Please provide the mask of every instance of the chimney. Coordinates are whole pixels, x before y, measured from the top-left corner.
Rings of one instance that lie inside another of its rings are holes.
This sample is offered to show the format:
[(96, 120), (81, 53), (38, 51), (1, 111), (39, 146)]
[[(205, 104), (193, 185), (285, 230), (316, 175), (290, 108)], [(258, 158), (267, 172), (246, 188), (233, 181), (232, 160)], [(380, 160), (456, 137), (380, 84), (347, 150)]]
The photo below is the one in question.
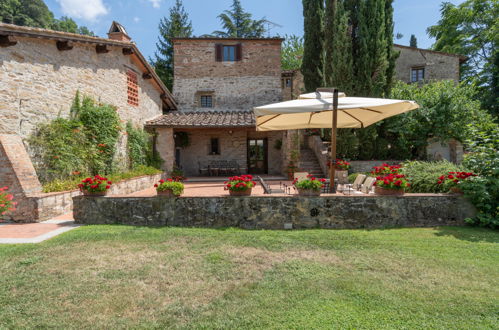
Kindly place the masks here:
[(115, 21), (113, 21), (113, 22), (108, 33), (108, 38), (114, 40), (122, 41), (127, 42), (131, 42), (131, 38), (128, 35), (124, 27), (119, 23)]

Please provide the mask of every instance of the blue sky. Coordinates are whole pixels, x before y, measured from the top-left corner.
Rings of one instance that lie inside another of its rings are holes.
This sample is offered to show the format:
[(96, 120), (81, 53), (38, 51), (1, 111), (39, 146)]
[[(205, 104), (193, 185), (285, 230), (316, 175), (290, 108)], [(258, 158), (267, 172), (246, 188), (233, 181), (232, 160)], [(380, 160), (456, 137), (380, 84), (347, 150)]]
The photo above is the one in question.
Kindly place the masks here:
[[(116, 20), (125, 26), (129, 34), (147, 58), (154, 53), (158, 32), (157, 26), (161, 17), (168, 15), (169, 9), (176, 0), (44, 0), (57, 17), (64, 15), (72, 17), (78, 24), (87, 26), (99, 36), (105, 37), (112, 21)], [(415, 34), (418, 40), (418, 46), (422, 48), (429, 48), (433, 42), (426, 34), (426, 28), (438, 22), (440, 15), (439, 11), (441, 0), (394, 0), (394, 10), (395, 32), (401, 32), (405, 37), (394, 42), (407, 45), (411, 34)], [(265, 17), (269, 20), (283, 26), (273, 28), (271, 34), (294, 34), (303, 35), (303, 21), (301, 0), (241, 0), (244, 8), (253, 14), (254, 18), (260, 18)], [(183, 0), (184, 5), (192, 21), (195, 35), (210, 33), (220, 28), (218, 14), (230, 7), (232, 0)], [(457, 4), (461, 3), (465, 0), (445, 0)]]

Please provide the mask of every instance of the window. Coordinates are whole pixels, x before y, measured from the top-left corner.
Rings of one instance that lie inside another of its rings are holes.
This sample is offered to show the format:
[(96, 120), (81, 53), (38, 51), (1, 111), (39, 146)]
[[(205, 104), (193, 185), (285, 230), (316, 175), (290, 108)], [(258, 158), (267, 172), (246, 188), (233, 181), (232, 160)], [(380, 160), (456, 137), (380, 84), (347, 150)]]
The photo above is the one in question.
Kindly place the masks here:
[(210, 154), (213, 155), (220, 155), (219, 143), (219, 139), (217, 138), (211, 138), (210, 143)]
[(236, 55), (236, 46), (223, 46), (223, 61), (235, 61)]
[(137, 74), (134, 72), (128, 69), (127, 74), (127, 90), (128, 104), (135, 106), (139, 106), (139, 98), (138, 85)]
[(288, 78), (286, 80), (286, 87), (291, 87), (292, 85), (292, 79)]
[(425, 77), (425, 69), (423, 68), (412, 68), (411, 71), (411, 82), (416, 82), (423, 81)]
[(215, 53), (216, 61), (219, 62), (228, 62), (241, 61), (242, 57), (242, 44), (230, 45), (216, 44), (215, 47)]
[(202, 108), (212, 108), (213, 106), (213, 102), (212, 95), (201, 95), (200, 99), (200, 103)]

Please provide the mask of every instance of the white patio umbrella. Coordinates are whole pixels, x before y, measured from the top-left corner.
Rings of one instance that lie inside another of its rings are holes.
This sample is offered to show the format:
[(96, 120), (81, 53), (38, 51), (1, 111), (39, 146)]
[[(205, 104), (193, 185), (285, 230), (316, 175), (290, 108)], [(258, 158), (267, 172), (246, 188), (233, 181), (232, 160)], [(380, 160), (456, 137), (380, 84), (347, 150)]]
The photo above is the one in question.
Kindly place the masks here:
[[(331, 144), (331, 162), (334, 166), (336, 160), (336, 134), (337, 128), (363, 128), (390, 117), (419, 108), (418, 104), (412, 101), (376, 98), (348, 97), (343, 93), (339, 93), (336, 89), (318, 89), (317, 93), (302, 94), (299, 99), (262, 106), (254, 108), (257, 131), (266, 131), (296, 129), (332, 128)], [(331, 187), (334, 187), (335, 168), (331, 165), (330, 172)]]

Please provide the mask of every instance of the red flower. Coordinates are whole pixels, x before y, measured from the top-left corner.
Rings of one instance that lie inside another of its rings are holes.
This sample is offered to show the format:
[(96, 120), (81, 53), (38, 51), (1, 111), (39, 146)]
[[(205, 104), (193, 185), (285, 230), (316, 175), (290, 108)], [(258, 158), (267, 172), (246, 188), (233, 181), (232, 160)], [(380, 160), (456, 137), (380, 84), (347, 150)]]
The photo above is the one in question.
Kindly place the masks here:
[(154, 187), (157, 188), (158, 186), (158, 184), (154, 184)]

